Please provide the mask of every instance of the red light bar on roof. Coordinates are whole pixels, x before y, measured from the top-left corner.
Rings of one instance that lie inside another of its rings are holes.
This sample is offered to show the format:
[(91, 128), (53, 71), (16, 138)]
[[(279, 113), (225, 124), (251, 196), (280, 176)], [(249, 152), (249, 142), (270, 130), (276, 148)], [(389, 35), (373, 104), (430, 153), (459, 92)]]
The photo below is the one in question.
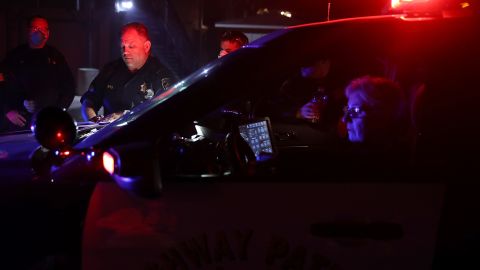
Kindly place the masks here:
[(400, 8), (400, 7), (408, 5), (414, 5), (419, 3), (420, 2), (425, 3), (423, 2), (428, 2), (431, 0), (392, 0), (392, 4), (390, 6), (394, 9)]
[(422, 6), (426, 4), (427, 3), (435, 1), (433, 0), (391, 0), (391, 8), (394, 9), (402, 9), (409, 8), (407, 9), (413, 8), (414, 10), (415, 6)]
[(441, 16), (446, 17), (471, 15), (475, 11), (478, 6), (473, 4), (472, 1), (464, 0), (391, 0), (391, 11), (405, 13), (411, 16), (417, 17), (422, 16)]
[(443, 0), (391, 0), (391, 9), (394, 11), (398, 11), (405, 12), (411, 14), (436, 14), (442, 10)]

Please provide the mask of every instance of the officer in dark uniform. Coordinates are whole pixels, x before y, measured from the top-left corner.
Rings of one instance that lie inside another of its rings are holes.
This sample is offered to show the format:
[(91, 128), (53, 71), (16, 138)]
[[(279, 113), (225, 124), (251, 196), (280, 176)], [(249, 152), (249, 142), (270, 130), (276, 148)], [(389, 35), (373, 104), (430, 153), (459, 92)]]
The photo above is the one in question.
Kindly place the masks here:
[(0, 77), (3, 82), (2, 95), (4, 99), (4, 114), (6, 118), (2, 119), (6, 125), (8, 130), (28, 129), (31, 118), (34, 113), (47, 106), (56, 106), (62, 108), (67, 109), (73, 101), (75, 88), (73, 76), (69, 67), (63, 55), (55, 48), (46, 44), (49, 37), (49, 29), (47, 20), (39, 16), (34, 16), (29, 21), (28, 44), (21, 45), (6, 55), (0, 71)]
[[(114, 61), (106, 65), (92, 82), (88, 91), (81, 97), (82, 107), (82, 113), (85, 119), (94, 122), (103, 121), (106, 117), (110, 122), (121, 115), (123, 111), (128, 110), (137, 105), (153, 97), (156, 92), (166, 90), (171, 86), (172, 74), (167, 68), (162, 65), (158, 59), (150, 55), (151, 44), (147, 29), (142, 23), (128, 23), (122, 28), (121, 35), (121, 42), (122, 58)], [(105, 117), (97, 114), (101, 107), (103, 107)], [(117, 115), (117, 117), (110, 117), (113, 115)]]

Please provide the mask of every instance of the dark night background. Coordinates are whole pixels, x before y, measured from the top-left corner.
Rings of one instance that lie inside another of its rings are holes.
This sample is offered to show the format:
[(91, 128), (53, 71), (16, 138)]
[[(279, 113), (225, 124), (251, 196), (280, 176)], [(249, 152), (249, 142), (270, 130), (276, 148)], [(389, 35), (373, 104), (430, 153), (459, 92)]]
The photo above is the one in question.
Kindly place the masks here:
[[(120, 13), (116, 13), (114, 8), (115, 0), (18, 0), (14, 1), (1, 1), (0, 6), (0, 58), (3, 59), (9, 50), (26, 41), (25, 32), (27, 18), (35, 13), (49, 18), (51, 33), (49, 43), (60, 49), (64, 54), (74, 74), (79, 67), (101, 68), (106, 63), (120, 56), (118, 45), (118, 32), (122, 24), (132, 21), (144, 22), (150, 29), (153, 46), (153, 53), (165, 63), (181, 77), (188, 74), (200, 66), (215, 58), (218, 52), (218, 39), (224, 28), (216, 28), (215, 23), (234, 20), (239, 21), (254, 17), (270, 16), (270, 20), (278, 19), (278, 10), (288, 10), (293, 14), (292, 19), (281, 18), (289, 24), (326, 20), (328, 0), (297, 0), (293, 1), (281, 0), (134, 0), (135, 10)], [(331, 0), (331, 19), (365, 15), (373, 15), (382, 13), (390, 2), (387, 0)], [(258, 10), (269, 10), (269, 15), (257, 15)]]

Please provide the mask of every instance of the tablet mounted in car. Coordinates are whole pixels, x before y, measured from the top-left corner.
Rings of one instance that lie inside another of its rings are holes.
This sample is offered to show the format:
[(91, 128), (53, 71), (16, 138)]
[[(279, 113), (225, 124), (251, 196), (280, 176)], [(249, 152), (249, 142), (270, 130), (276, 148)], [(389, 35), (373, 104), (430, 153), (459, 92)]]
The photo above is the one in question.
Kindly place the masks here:
[(256, 157), (257, 161), (265, 161), (270, 159), (275, 156), (276, 150), (274, 145), (270, 122), (269, 117), (261, 118), (251, 119), (238, 125), (239, 131), (244, 140), (248, 143), (254, 153)]

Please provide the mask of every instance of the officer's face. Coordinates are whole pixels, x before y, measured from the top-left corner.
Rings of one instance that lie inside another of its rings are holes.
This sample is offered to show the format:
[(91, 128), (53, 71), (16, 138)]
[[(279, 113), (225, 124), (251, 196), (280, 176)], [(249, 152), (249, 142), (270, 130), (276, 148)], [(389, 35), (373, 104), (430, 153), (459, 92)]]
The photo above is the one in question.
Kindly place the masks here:
[(34, 19), (33, 19), (29, 27), (28, 35), (30, 47), (35, 48), (43, 48), (45, 45), (49, 37), (49, 27), (48, 23), (45, 19), (41, 18), (36, 18)]
[[(346, 124), (347, 131), (348, 133), (348, 137), (351, 142), (365, 142), (366, 132), (366, 124), (368, 127), (368, 116), (362, 108), (365, 108), (366, 104), (362, 96), (358, 92), (354, 92), (347, 96), (348, 99), (348, 103), (347, 107), (349, 111), (345, 112), (343, 120)], [(356, 113), (349, 114), (350, 110)], [(353, 110), (354, 108), (358, 108), (358, 110)]]
[(132, 72), (134, 72), (138, 70), (144, 65), (148, 58), (151, 46), (151, 43), (144, 37), (139, 35), (135, 29), (127, 29), (124, 33), (121, 38), (121, 47), (122, 57), (128, 69)]

